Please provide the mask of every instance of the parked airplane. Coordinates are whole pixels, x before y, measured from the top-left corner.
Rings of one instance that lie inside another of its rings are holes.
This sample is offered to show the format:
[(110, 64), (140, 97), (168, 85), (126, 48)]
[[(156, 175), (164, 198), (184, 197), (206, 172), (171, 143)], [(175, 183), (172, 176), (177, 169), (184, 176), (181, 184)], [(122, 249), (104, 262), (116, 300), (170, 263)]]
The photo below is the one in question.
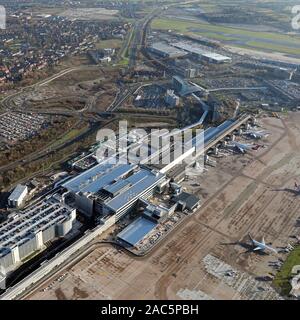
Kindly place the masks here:
[(251, 240), (254, 247), (255, 245), (254, 251), (263, 251), (268, 250), (273, 252), (277, 254), (277, 250), (276, 250), (265, 243), (264, 237), (262, 238), (262, 242), (257, 241), (252, 238), (250, 234), (249, 233), (249, 237)]
[(246, 130), (243, 134), (255, 139), (261, 139), (266, 137), (270, 135), (270, 133), (266, 131), (260, 130), (262, 131), (249, 130), (247, 132)]
[(246, 144), (240, 143), (233, 141), (231, 143), (227, 144), (227, 148), (228, 147), (234, 150), (244, 154), (249, 150), (254, 148), (255, 146), (251, 144)]

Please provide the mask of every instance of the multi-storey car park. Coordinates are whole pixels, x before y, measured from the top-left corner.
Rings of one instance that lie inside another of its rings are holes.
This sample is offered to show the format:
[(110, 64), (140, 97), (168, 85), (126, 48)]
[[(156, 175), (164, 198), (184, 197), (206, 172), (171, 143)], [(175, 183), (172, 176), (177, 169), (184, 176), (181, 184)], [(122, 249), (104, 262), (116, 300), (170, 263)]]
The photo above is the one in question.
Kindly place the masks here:
[(0, 265), (7, 272), (14, 270), (30, 255), (37, 251), (40, 251), (44, 249), (46, 243), (59, 237), (63, 237), (73, 228), (73, 222), (76, 218), (76, 209), (71, 208), (55, 199), (53, 196), (28, 209), (15, 213), (15, 215), (0, 225)]

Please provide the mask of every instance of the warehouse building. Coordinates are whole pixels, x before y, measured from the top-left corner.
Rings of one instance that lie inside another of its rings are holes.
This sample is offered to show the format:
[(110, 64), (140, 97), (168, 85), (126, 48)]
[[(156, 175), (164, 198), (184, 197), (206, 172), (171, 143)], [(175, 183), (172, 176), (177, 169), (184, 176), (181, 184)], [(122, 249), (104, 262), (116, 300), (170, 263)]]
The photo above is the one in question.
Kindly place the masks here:
[(24, 261), (29, 256), (35, 252), (40, 251), (45, 249), (45, 244), (59, 237), (63, 237), (72, 230), (73, 222), (76, 218), (76, 209), (73, 209), (59, 202), (53, 197), (52, 197), (28, 209), (18, 213), (0, 225), (0, 266), (6, 271), (10, 271), (14, 269)]
[(8, 200), (8, 206), (12, 208), (17, 208), (21, 206), (24, 200), (28, 193), (28, 187), (23, 185), (19, 184), (13, 191), (9, 197)]
[(155, 170), (151, 170), (142, 166), (131, 164), (119, 164), (115, 165), (109, 164), (100, 164), (78, 176), (64, 184), (63, 187), (75, 195), (76, 207), (89, 218), (96, 216), (105, 219), (115, 215), (116, 222), (134, 208), (139, 199), (147, 199), (154, 193), (165, 180), (165, 175)]
[(187, 54), (185, 51), (181, 50), (162, 42), (156, 42), (158, 43), (153, 43), (151, 47), (149, 47), (149, 51), (162, 57), (167, 58), (177, 58), (186, 56)]

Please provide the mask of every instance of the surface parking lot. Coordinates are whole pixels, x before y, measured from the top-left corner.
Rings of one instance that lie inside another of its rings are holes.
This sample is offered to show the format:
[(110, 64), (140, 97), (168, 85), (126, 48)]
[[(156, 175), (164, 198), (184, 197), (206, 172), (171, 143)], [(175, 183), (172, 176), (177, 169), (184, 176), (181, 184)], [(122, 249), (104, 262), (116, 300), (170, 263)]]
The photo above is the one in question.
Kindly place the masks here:
[(47, 127), (48, 123), (47, 118), (43, 116), (31, 113), (32, 114), (15, 113), (11, 112), (7, 112), (0, 116), (0, 142), (10, 144), (14, 144), (20, 141), (25, 140), (34, 136), (42, 129)]

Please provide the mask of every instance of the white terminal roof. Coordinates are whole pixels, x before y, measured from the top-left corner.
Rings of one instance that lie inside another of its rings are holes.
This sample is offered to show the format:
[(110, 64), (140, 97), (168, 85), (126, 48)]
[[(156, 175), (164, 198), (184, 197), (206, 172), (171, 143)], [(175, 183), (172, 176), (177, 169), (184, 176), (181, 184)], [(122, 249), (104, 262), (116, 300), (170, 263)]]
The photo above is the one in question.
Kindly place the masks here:
[(75, 177), (64, 184), (62, 186), (70, 191), (75, 193), (80, 192), (84, 193), (86, 192), (95, 193), (105, 186), (112, 182), (114, 180), (124, 175), (133, 169), (134, 169), (135, 165), (128, 164), (124, 164), (116, 165), (107, 163), (105, 164), (101, 163)]
[(231, 60), (231, 58), (220, 54), (214, 53), (203, 53), (202, 56), (218, 61), (227, 61)]
[(182, 42), (177, 42), (171, 45), (173, 46), (188, 52), (196, 54), (213, 59), (217, 61), (226, 61), (231, 60), (231, 58), (217, 53), (207, 51), (198, 46), (192, 45), (190, 43)]

